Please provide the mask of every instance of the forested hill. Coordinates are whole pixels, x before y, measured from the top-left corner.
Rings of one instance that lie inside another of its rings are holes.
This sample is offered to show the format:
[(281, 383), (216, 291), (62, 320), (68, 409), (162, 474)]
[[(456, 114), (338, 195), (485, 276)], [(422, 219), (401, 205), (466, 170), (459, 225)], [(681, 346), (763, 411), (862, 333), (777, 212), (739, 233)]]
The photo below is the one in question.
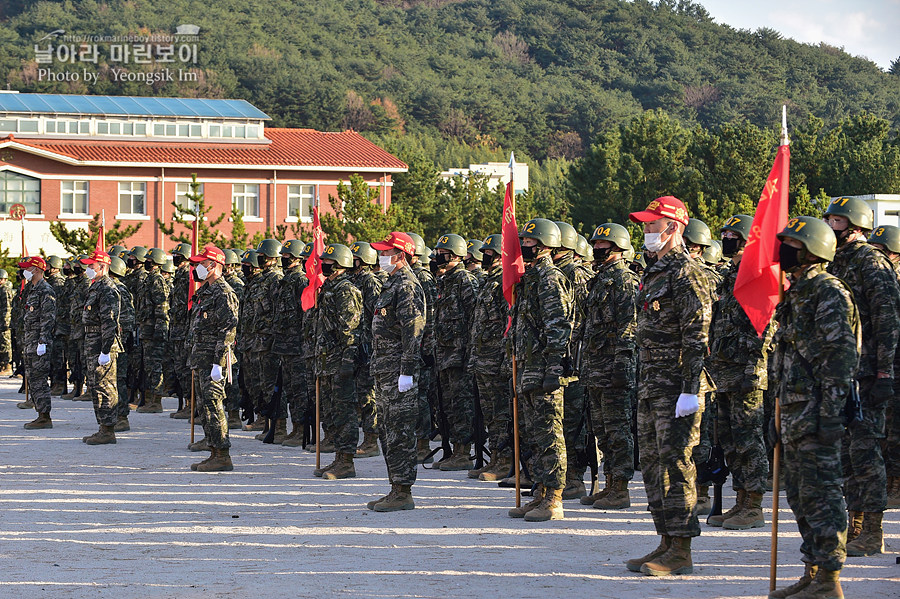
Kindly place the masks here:
[[(138, 0), (13, 2), (0, 2), (0, 67), (9, 87), (20, 91), (245, 98), (273, 116), (273, 126), (311, 127), (328, 130), (349, 128), (380, 134), (407, 132), (483, 145), (525, 149), (533, 158), (576, 157), (601, 133), (648, 109), (661, 108), (687, 125), (698, 123), (707, 127), (745, 120), (767, 128), (777, 121), (784, 101), (798, 120), (811, 113), (831, 125), (848, 114), (865, 110), (900, 127), (900, 60), (886, 74), (869, 60), (850, 56), (837, 47), (798, 44), (769, 29), (752, 32), (715, 24), (701, 5), (685, 1), (549, 0), (167, 0), (161, 3)], [(171, 33), (184, 22), (201, 27), (197, 63), (201, 82), (121, 83), (110, 77), (111, 67), (150, 71), (160, 65), (54, 64), (54, 70), (101, 72), (98, 83), (39, 81), (33, 44), (55, 28), (74, 34), (108, 35)]]

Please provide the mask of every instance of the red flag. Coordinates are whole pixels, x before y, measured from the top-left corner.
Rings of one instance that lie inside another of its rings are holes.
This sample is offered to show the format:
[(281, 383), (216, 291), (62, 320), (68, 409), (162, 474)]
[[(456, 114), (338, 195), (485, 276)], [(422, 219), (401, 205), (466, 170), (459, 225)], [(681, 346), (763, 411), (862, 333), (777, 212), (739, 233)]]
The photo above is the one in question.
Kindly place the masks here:
[[(199, 213), (195, 216), (192, 228), (191, 253), (192, 256), (199, 254), (199, 249), (198, 245), (199, 239), (199, 220), (200, 216)], [(189, 269), (190, 273), (189, 280), (188, 297), (187, 308), (189, 313), (192, 307), (192, 298), (196, 290), (196, 282), (193, 274), (195, 268), (192, 263)]]
[(313, 207), (313, 247), (306, 261), (305, 268), (306, 274), (310, 284), (302, 291), (301, 301), (302, 309), (306, 311), (315, 306), (316, 302), (317, 292), (324, 282), (325, 278), (322, 272), (322, 267), (320, 257), (324, 250), (324, 233), (320, 224), (318, 212), (318, 207)]
[(102, 252), (106, 252), (105, 241), (105, 209), (102, 213), (101, 221), (99, 227), (98, 238), (95, 247), (95, 251)]
[(779, 147), (777, 155), (763, 191), (754, 217), (750, 234), (739, 267), (733, 294), (743, 308), (760, 337), (773, 316), (782, 288), (782, 274), (779, 262), (780, 241), (775, 237), (786, 225), (788, 218), (788, 200), (790, 147), (785, 143)]
[(501, 257), (503, 281), (503, 295), (511, 308), (515, 301), (514, 288), (521, 278), (524, 272), (524, 267), (515, 214), (515, 201), (511, 182), (506, 184), (501, 232)]

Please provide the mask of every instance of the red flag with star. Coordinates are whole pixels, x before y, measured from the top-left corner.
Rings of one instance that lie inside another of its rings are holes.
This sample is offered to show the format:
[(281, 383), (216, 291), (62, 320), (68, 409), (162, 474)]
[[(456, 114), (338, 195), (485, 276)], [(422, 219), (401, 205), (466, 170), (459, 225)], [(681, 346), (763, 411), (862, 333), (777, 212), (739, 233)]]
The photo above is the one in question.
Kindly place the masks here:
[(515, 303), (514, 288), (521, 278), (524, 272), (524, 265), (515, 214), (515, 200), (512, 188), (513, 182), (508, 182), (506, 188), (502, 218), (501, 237), (501, 254), (503, 294), (510, 308)]
[(321, 227), (318, 212), (318, 207), (313, 207), (313, 248), (309, 256), (306, 261), (305, 268), (306, 273), (309, 283), (302, 293), (301, 298), (302, 309), (306, 311), (315, 306), (318, 289), (323, 285), (325, 277), (322, 273), (322, 267), (320, 257), (324, 250), (324, 233)]

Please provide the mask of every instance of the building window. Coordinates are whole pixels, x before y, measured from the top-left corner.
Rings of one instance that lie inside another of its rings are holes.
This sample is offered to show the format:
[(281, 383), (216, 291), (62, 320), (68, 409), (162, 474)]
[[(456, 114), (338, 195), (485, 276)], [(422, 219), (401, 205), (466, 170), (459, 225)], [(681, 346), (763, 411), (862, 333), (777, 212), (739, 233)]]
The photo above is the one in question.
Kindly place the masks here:
[(87, 215), (89, 206), (88, 201), (88, 181), (63, 181), (61, 187), (62, 192), (61, 205), (61, 213), (69, 215)]
[[(175, 202), (177, 207), (183, 211), (188, 210), (196, 212), (197, 208), (197, 203), (186, 196), (191, 190), (191, 183), (176, 183), (176, 197)], [(203, 183), (200, 183), (198, 191), (202, 197), (204, 190)]]
[(146, 215), (146, 210), (145, 198), (146, 196), (146, 183), (142, 182), (119, 182), (119, 214), (124, 215)]
[(234, 184), (232, 193), (233, 207), (237, 210), (241, 212), (244, 217), (258, 218), (260, 216), (259, 209), (259, 184)]
[(293, 222), (298, 220), (298, 215), (301, 221), (310, 219), (312, 215), (312, 208), (315, 202), (315, 186), (311, 185), (288, 185), (287, 208), (287, 220)]
[(40, 180), (8, 171), (0, 172), (0, 209), (4, 214), (8, 214), (11, 207), (15, 204), (21, 204), (25, 206), (27, 214), (40, 214)]

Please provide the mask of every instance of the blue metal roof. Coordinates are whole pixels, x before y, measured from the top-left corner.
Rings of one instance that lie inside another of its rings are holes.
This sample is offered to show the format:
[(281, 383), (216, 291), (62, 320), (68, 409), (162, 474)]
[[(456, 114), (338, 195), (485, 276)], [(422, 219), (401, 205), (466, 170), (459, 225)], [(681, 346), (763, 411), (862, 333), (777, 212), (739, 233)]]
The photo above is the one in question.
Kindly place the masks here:
[(255, 119), (270, 119), (270, 117), (244, 100), (231, 100), (187, 98), (108, 96), (17, 93), (0, 93), (0, 112), (72, 115), (189, 117)]

